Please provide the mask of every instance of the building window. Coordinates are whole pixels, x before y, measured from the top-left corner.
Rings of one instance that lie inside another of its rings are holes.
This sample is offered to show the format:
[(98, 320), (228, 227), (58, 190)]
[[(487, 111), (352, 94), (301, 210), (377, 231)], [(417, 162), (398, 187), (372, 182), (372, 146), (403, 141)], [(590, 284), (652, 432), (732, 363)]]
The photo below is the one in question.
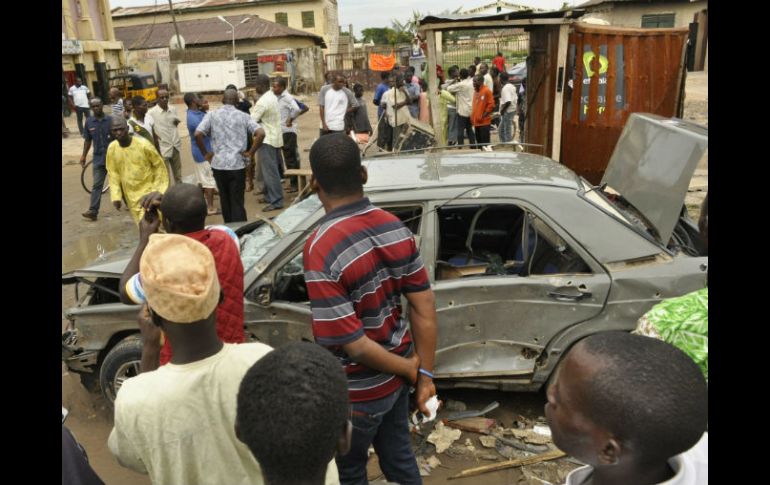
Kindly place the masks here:
[(282, 25), (287, 26), (288, 26), (288, 16), (286, 12), (279, 12), (275, 14), (275, 22)]
[(315, 27), (314, 16), (314, 11), (304, 11), (301, 13), (302, 17), (302, 27), (305, 28), (313, 28)]
[(675, 17), (675, 13), (670, 13), (666, 14), (658, 14), (644, 15), (642, 16), (641, 27), (644, 28), (670, 28), (674, 27)]
[(256, 85), (256, 80), (259, 73), (259, 69), (257, 55), (256, 53), (252, 53), (248, 54), (237, 55), (237, 59), (244, 61), (244, 70), (246, 85), (248, 86), (252, 86)]

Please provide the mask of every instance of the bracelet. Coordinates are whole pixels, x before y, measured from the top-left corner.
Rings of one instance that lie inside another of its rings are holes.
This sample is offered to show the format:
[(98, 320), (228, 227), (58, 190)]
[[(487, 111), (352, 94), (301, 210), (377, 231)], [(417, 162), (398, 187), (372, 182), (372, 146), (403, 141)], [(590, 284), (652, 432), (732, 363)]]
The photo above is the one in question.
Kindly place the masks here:
[(419, 367), (418, 372), (431, 378), (432, 380), (434, 377), (434, 375), (430, 372), (422, 368), (420, 368)]

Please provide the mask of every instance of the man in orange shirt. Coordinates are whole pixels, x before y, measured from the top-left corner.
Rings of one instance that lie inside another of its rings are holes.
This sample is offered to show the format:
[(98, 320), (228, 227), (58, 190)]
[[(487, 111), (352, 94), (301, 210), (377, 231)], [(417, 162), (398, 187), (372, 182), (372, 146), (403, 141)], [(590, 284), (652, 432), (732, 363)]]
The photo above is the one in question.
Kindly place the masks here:
[(474, 77), (473, 84), (475, 92), (473, 98), (471, 118), (471, 122), (474, 128), (476, 139), (481, 149), (488, 149), (486, 145), (481, 145), (490, 143), (490, 134), (491, 114), (494, 109), (494, 99), (492, 91), (485, 85), (483, 76), (479, 75)]

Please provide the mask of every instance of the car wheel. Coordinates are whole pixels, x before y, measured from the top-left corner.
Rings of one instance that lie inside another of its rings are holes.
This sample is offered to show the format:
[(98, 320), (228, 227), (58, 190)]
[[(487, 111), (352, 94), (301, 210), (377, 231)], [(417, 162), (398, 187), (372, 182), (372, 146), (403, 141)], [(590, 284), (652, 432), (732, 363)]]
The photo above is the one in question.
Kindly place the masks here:
[(142, 344), (140, 339), (134, 336), (130, 336), (121, 341), (111, 349), (104, 359), (100, 370), (99, 379), (100, 386), (103, 394), (111, 405), (114, 401), (117, 393), (125, 380), (131, 377), (138, 375), (141, 371)]

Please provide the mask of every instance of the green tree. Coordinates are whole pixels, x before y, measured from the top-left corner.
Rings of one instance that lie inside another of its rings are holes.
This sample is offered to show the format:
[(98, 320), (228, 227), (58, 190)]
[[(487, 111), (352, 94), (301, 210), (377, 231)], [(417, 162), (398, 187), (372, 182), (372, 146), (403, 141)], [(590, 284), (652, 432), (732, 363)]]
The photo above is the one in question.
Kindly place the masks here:
[(367, 43), (371, 41), (373, 43), (379, 45), (389, 44), (393, 43), (391, 40), (396, 34), (394, 30), (386, 27), (384, 28), (372, 28), (362, 29), (361, 33), (363, 42)]

